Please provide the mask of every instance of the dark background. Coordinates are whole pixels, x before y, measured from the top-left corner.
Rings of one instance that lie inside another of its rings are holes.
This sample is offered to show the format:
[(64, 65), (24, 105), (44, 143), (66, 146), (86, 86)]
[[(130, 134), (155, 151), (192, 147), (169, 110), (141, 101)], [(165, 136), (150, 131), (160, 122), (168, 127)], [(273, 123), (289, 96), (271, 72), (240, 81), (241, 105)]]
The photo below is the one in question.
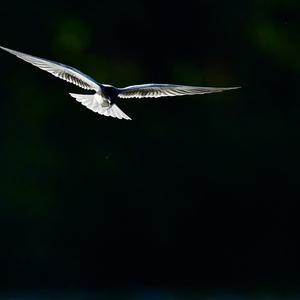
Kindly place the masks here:
[[(151, 82), (209, 86), (242, 86), (241, 90), (201, 96), (139, 100), (129, 99), (119, 105), (134, 121), (126, 121), (103, 117), (86, 109), (69, 96), (68, 92), (83, 93), (79, 89), (21, 61), (1, 51), (0, 146), (0, 292), (21, 291), (85, 290), (90, 291), (163, 290), (204, 293), (227, 291), (235, 293), (293, 293), (298, 291), (300, 279), (299, 238), (300, 101), (299, 94), (300, 49), (299, 16), (300, 2), (291, 0), (254, 1), (186, 1), (182, 2), (100, 1), (71, 2), (51, 1), (36, 2), (28, 0), (20, 3), (11, 1), (0, 4), (1, 46), (65, 63), (81, 70), (101, 82), (121, 86)], [(148, 299), (157, 299), (154, 292)]]

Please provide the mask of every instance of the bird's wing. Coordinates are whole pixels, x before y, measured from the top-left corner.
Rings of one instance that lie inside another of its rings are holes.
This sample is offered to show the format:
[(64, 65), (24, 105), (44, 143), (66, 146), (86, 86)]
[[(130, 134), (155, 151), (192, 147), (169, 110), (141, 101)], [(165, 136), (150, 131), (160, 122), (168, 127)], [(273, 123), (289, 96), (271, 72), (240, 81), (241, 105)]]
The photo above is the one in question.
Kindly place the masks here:
[(84, 89), (91, 90), (100, 91), (100, 85), (90, 77), (84, 74), (78, 70), (69, 66), (52, 61), (45, 59), (40, 58), (26, 54), (0, 46), (0, 48), (35, 66), (50, 73), (59, 78), (65, 80), (70, 83), (74, 84)]
[(174, 96), (189, 95), (211, 93), (220, 92), (228, 90), (240, 88), (238, 87), (220, 88), (208, 87), (200, 87), (180, 85), (164, 84), (145, 84), (141, 85), (128, 86), (124, 88), (120, 88), (118, 96), (121, 98), (155, 98), (169, 96)]

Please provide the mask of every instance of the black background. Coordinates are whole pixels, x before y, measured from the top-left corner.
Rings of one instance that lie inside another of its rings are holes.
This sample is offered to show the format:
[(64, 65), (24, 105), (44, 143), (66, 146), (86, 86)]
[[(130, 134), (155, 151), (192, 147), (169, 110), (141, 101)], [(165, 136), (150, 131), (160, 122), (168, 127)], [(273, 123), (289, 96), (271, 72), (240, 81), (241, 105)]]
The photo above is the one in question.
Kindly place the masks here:
[(74, 66), (101, 82), (121, 86), (151, 82), (209, 86), (243, 86), (240, 90), (202, 96), (138, 100), (128, 99), (119, 105), (134, 121), (126, 121), (100, 116), (79, 105), (67, 93), (82, 91), (1, 51), (0, 59), (1, 68), (0, 129), (1, 140), (0, 205), (0, 290), (121, 289), (180, 289), (206, 292), (227, 289), (241, 292), (272, 291), (277, 293), (297, 291), (299, 284), (299, 167), (300, 133), (299, 72), (300, 68), (299, 1), (231, 1), (142, 2), (138, 1), (95, 1), (75, 2), (45, 1), (7, 2), (0, 5), (1, 45), (7, 47)]

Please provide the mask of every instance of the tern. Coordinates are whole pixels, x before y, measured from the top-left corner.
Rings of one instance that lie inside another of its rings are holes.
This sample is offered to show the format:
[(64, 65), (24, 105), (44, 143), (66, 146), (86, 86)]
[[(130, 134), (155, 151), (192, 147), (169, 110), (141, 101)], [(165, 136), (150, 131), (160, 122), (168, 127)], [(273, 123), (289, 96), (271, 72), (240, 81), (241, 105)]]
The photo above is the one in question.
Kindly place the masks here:
[(169, 84), (148, 84), (134, 85), (123, 88), (118, 88), (108, 84), (103, 84), (96, 81), (89, 76), (74, 68), (64, 64), (34, 56), (0, 46), (1, 49), (8, 52), (29, 63), (43, 70), (48, 72), (57, 77), (82, 88), (88, 90), (92, 90), (96, 92), (93, 94), (80, 94), (70, 93), (71, 96), (91, 110), (102, 115), (121, 119), (132, 120), (116, 105), (121, 99), (132, 98), (156, 98), (170, 96), (177, 96), (203, 94), (220, 92), (240, 88), (238, 87), (217, 88), (213, 87), (203, 87)]

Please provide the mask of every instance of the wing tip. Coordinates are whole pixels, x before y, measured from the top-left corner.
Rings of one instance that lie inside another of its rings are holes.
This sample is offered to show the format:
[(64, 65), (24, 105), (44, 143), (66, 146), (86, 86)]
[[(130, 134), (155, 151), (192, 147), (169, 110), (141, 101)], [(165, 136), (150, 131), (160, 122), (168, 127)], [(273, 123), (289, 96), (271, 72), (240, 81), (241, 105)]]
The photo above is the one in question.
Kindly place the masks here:
[(243, 88), (240, 86), (236, 86), (234, 87), (220, 87), (222, 88), (216, 87), (208, 88), (208, 90), (204, 92), (203, 93), (203, 94), (210, 93), (214, 93), (225, 92), (231, 90), (235, 90)]
[(233, 87), (225, 88), (228, 90), (240, 89), (243, 87), (241, 86), (235, 86), (237, 87)]
[(241, 86), (237, 86), (233, 87), (225, 87), (217, 88), (213, 88), (211, 89), (216, 89), (218, 91), (222, 92), (223, 91), (234, 90), (242, 88)]
[(0, 49), (4, 50), (5, 51), (10, 52), (11, 50), (11, 49), (4, 47), (0, 45)]

